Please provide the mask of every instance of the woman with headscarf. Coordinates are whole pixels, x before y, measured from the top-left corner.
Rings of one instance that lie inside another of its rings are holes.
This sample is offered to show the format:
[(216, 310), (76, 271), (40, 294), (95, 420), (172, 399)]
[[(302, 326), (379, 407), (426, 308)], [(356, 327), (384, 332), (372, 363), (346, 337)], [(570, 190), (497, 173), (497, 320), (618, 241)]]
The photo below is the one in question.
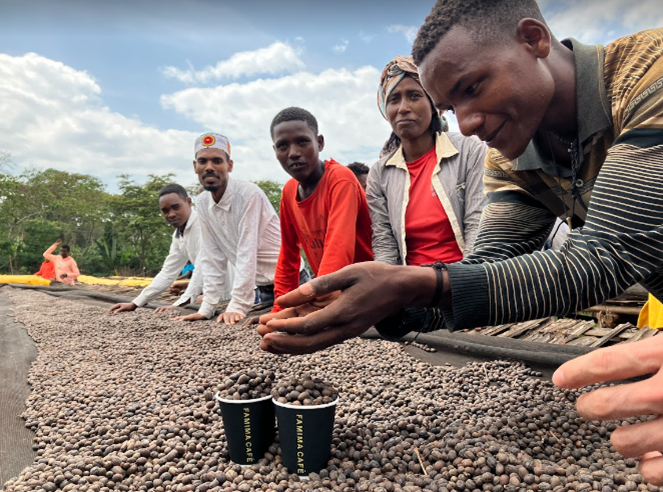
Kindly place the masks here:
[(459, 261), (472, 252), (485, 199), (483, 192), (483, 178), (485, 146), (477, 137), (465, 137), (458, 133), (448, 133), (447, 120), (436, 111), (430, 98), (421, 85), (417, 69), (411, 57), (398, 56), (387, 65), (382, 73), (378, 95), (378, 106), (383, 116), (391, 125), (393, 131), (380, 154), (380, 159), (370, 170), (366, 192), (373, 229), (372, 243), (375, 260), (394, 265), (422, 265), (436, 262), (451, 263)]

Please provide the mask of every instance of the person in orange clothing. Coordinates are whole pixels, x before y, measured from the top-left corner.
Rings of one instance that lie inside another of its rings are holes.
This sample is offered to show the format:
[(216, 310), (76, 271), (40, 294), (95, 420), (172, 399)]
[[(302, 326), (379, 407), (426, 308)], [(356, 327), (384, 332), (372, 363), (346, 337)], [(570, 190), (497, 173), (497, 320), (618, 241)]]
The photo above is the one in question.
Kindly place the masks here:
[[(275, 298), (299, 287), (300, 253), (302, 247), (315, 276), (334, 272), (350, 264), (373, 260), (371, 245), (371, 224), (365, 194), (352, 171), (332, 159), (321, 161), (318, 153), (324, 149), (324, 137), (318, 134), (317, 119), (309, 112), (301, 108), (291, 107), (281, 111), (274, 117), (270, 128), (275, 154), (282, 167), (292, 178), (284, 187), (281, 200), (280, 217), (282, 240), (275, 273), (274, 286)], [(331, 294), (315, 301), (320, 305), (330, 302), (335, 296)], [(276, 304), (273, 313), (281, 309)]]
[(55, 268), (54, 263), (50, 261), (45, 259), (41, 265), (39, 271), (33, 275), (40, 276), (46, 280), (55, 280)]
[(80, 273), (75, 260), (70, 255), (70, 249), (67, 244), (63, 244), (60, 248), (60, 255), (54, 255), (53, 252), (62, 242), (59, 238), (55, 243), (44, 252), (43, 257), (54, 264), (55, 276), (54, 280), (60, 282), (65, 283), (73, 286)]

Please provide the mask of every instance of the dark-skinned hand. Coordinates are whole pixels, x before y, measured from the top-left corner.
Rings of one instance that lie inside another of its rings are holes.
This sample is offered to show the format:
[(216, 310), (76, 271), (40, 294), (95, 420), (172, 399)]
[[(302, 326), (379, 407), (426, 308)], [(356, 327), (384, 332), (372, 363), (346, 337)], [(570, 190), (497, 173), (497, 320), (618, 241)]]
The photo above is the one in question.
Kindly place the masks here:
[(651, 374), (651, 378), (636, 382), (598, 389), (582, 395), (577, 399), (577, 410), (587, 420), (611, 420), (646, 415), (655, 415), (654, 419), (645, 422), (618, 428), (611, 434), (611, 441), (616, 450), (626, 457), (640, 457), (640, 468), (643, 476), (649, 483), (663, 486), (663, 417), (663, 335), (659, 334), (655, 337), (630, 344), (623, 344), (597, 350), (563, 364), (553, 375), (553, 383), (562, 388), (577, 388), (598, 383), (621, 380)]
[[(277, 354), (301, 354), (315, 352), (357, 336), (382, 319), (397, 312), (405, 306), (426, 306), (430, 302), (436, 287), (436, 274), (431, 268), (392, 266), (376, 262), (364, 262), (345, 267), (337, 272), (314, 279), (295, 290), (277, 299), (277, 304), (285, 309), (277, 313), (270, 313), (261, 317), (258, 332), (263, 338), (260, 344), (261, 349)], [(333, 293), (335, 298), (322, 308), (314, 301)]]

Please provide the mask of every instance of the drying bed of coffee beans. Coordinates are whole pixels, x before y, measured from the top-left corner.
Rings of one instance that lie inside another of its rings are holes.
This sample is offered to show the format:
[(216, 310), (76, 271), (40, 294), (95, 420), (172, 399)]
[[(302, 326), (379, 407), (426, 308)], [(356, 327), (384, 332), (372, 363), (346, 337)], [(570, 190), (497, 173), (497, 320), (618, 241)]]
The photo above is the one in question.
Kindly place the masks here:
[[(302, 490), (373, 491), (608, 491), (661, 490), (643, 482), (634, 459), (623, 459), (611, 446), (608, 438), (618, 423), (585, 422), (573, 408), (578, 392), (559, 390), (536, 377), (522, 364), (504, 361), (469, 364), (465, 367), (433, 366), (410, 357), (397, 343), (356, 339), (314, 355), (298, 357), (277, 356), (259, 351), (256, 330), (220, 325), (215, 322), (175, 323), (167, 315), (144, 309), (112, 316), (100, 308), (54, 298), (34, 291), (8, 291), (15, 305), (15, 316), (38, 344), (39, 353), (28, 380), (34, 389), (26, 403), (25, 422), (35, 433), (34, 444), (38, 457), (19, 476), (5, 483), (5, 491), (216, 491), (237, 490), (242, 492)], [(277, 381), (299, 375), (316, 374), (335, 387), (340, 395), (328, 467), (304, 481), (283, 468), (277, 442), (257, 465), (243, 468), (229, 461), (222, 423), (214, 397), (232, 374), (250, 370), (274, 373)]]

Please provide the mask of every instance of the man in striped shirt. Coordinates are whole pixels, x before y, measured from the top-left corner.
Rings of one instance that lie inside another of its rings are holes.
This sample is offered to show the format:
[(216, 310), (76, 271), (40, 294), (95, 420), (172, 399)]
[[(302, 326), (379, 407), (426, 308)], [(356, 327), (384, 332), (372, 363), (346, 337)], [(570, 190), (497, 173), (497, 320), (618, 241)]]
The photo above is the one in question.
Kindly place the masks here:
[[(413, 329), (424, 331), (446, 327), (451, 330), (521, 321), (555, 315), (564, 316), (616, 296), (635, 283), (643, 283), (657, 299), (663, 299), (663, 29), (647, 31), (622, 38), (604, 47), (584, 45), (573, 39), (558, 41), (550, 32), (534, 0), (439, 0), (420, 30), (412, 50), (424, 86), (439, 109), (455, 111), (462, 134), (479, 136), (491, 149), (486, 159), (485, 187), (488, 198), (473, 254), (453, 265), (424, 268), (392, 267), (370, 263), (355, 265), (302, 286), (278, 303), (292, 307), (294, 315), (308, 297), (343, 290), (336, 302), (306, 317), (272, 321), (259, 327), (263, 348), (275, 352), (310, 352), (355, 336), (376, 322), (384, 336), (396, 338)], [(623, 393), (603, 394), (603, 409), (586, 415), (619, 418), (653, 408), (663, 414), (663, 381), (638, 397), (650, 404), (629, 407)], [(637, 426), (621, 432), (620, 449), (631, 455), (663, 448), (663, 419), (659, 419), (647, 429)], [(655, 368), (663, 379), (663, 342), (647, 355), (648, 364), (600, 374), (604, 380)], [(556, 381), (565, 387), (598, 380), (586, 361), (564, 369)], [(539, 251), (558, 216), (574, 228), (561, 250)], [(643, 462), (643, 474), (653, 482), (663, 482), (663, 456), (658, 454)], [(404, 308), (420, 306), (419, 310), (399, 311)], [(385, 322), (377, 323), (387, 315), (396, 315)], [(623, 446), (625, 440), (642, 445)], [(585, 369), (589, 377), (576, 376)]]

